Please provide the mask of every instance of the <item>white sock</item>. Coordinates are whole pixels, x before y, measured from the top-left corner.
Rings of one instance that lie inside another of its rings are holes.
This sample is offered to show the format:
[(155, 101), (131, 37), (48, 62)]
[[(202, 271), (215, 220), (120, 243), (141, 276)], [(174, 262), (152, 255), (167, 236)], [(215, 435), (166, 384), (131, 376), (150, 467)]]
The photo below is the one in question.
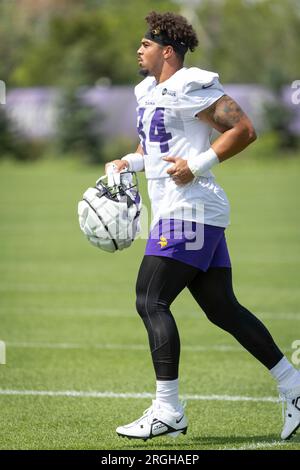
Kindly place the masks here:
[(300, 385), (300, 371), (294, 368), (292, 364), (288, 361), (285, 356), (269, 371), (276, 381), (277, 380), (280, 391), (285, 391), (298, 385)]
[(178, 388), (179, 390), (178, 379), (167, 381), (156, 380), (156, 401), (161, 405), (168, 408), (172, 411), (177, 411), (180, 406)]

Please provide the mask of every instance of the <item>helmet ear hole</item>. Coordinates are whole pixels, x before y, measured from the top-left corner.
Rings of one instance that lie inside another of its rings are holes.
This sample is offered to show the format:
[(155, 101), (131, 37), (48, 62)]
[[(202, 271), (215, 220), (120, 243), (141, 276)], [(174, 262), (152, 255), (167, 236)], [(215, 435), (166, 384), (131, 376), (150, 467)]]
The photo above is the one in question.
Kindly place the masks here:
[(80, 228), (92, 245), (108, 252), (112, 252), (129, 247), (140, 231), (139, 217), (142, 205), (142, 200), (138, 190), (138, 180), (135, 172), (125, 171), (120, 173), (118, 178), (109, 177), (105, 175), (98, 179), (94, 188), (88, 188), (78, 206), (78, 211)]

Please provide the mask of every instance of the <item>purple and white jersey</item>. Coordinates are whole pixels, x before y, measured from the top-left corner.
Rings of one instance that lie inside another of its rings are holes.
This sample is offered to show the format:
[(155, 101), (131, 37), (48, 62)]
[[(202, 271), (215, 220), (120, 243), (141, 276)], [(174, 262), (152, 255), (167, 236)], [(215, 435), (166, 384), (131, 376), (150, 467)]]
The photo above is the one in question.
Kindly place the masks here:
[[(183, 67), (164, 82), (157, 84), (154, 77), (147, 77), (135, 87), (135, 93), (138, 105), (137, 110), (137, 125), (141, 143), (144, 153), (146, 179), (148, 179), (148, 190), (154, 217), (152, 226), (161, 218), (180, 218), (222, 227), (226, 227), (229, 222), (229, 205), (228, 200), (222, 188), (216, 184), (213, 174), (209, 171), (202, 177), (196, 178), (189, 184), (182, 186), (176, 185), (167, 173), (167, 169), (174, 164), (162, 160), (166, 156), (180, 157), (184, 159), (200, 154), (209, 148), (212, 131), (211, 127), (196, 117), (198, 113), (210, 106), (224, 94), (223, 88), (219, 82), (217, 73), (206, 71), (195, 67), (189, 68)], [(198, 208), (194, 209), (197, 201)]]

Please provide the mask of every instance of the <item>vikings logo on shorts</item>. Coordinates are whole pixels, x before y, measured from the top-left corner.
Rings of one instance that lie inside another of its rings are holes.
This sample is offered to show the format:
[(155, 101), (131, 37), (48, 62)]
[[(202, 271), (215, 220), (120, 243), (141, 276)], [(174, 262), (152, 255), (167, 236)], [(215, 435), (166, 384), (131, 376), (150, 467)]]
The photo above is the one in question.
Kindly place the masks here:
[(156, 243), (159, 244), (162, 249), (163, 247), (167, 246), (168, 242), (166, 238), (163, 235), (160, 237), (160, 241)]

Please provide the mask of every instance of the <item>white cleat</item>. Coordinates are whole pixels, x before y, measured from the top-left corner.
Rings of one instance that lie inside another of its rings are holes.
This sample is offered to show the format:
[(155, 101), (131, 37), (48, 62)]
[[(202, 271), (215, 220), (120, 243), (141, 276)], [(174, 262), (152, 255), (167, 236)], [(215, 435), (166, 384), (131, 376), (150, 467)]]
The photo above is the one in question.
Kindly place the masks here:
[(280, 397), (283, 404), (283, 410), (284, 426), (280, 437), (284, 440), (290, 439), (300, 426), (300, 385), (284, 392), (280, 392)]
[(168, 409), (160, 406), (154, 399), (151, 407), (145, 410), (141, 418), (127, 425), (118, 427), (116, 431), (119, 436), (123, 437), (147, 440), (158, 436), (167, 435), (175, 438), (181, 433), (186, 434), (188, 425), (183, 406), (179, 411), (172, 412)]

